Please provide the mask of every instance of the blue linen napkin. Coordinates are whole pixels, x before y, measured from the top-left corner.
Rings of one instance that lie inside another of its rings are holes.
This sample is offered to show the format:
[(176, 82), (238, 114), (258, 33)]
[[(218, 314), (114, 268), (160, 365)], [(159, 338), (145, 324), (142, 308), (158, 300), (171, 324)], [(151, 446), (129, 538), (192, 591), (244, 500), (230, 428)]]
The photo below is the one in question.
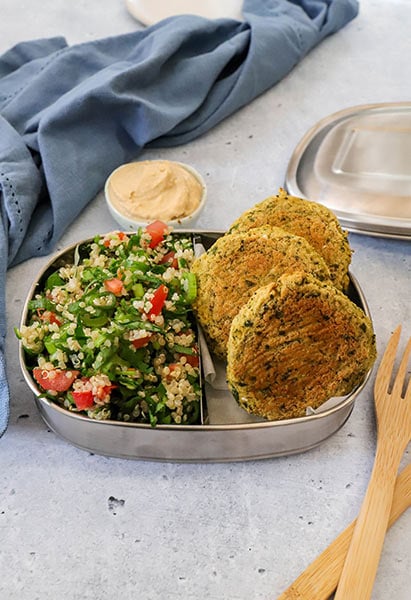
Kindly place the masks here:
[(357, 15), (357, 0), (244, 0), (242, 21), (227, 19), (210, 20), (190, 15), (172, 17), (143, 30), (72, 46), (60, 37), (30, 41), (18, 44), (0, 57), (0, 253), (0, 437), (7, 427), (9, 408), (9, 392), (6, 376), (4, 348), (6, 326), (5, 285), (7, 268), (33, 256), (49, 253), (66, 228), (101, 189), (107, 176), (118, 165), (136, 158), (145, 146), (172, 146), (188, 142), (206, 131), (279, 81), (323, 38), (337, 31)]

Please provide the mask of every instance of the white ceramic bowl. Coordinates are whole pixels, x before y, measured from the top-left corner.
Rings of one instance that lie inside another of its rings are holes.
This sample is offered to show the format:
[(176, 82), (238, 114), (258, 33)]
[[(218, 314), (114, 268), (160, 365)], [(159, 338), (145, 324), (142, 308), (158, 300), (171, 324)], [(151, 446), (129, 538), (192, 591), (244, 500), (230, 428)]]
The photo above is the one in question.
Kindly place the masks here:
[(105, 184), (104, 191), (107, 206), (110, 213), (113, 218), (120, 226), (125, 231), (134, 231), (139, 227), (144, 226), (153, 221), (157, 220), (161, 220), (174, 229), (182, 227), (182, 228), (193, 227), (195, 221), (203, 209), (207, 198), (207, 193), (205, 181), (198, 171), (191, 166), (182, 162), (165, 160), (157, 161), (143, 161), (152, 163), (159, 162), (165, 162), (178, 165), (182, 167), (197, 179), (201, 186), (202, 192), (200, 203), (196, 209), (191, 213), (181, 218), (172, 220), (164, 219), (157, 215), (153, 215), (153, 217), (145, 219), (141, 218), (135, 219), (122, 212), (114, 206), (110, 194), (110, 184), (111, 178), (121, 170), (133, 163), (127, 163), (116, 168), (107, 179)]

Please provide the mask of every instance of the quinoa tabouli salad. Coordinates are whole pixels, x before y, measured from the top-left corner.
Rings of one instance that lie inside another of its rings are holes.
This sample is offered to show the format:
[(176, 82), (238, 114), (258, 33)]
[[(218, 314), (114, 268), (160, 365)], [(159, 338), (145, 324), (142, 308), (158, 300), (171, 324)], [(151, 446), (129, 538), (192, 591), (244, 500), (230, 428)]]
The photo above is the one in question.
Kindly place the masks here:
[(196, 330), (191, 307), (196, 295), (196, 279), (190, 268), (193, 258), (193, 244), (190, 235), (172, 233), (164, 223), (157, 221), (131, 235), (118, 231), (96, 236), (94, 240), (76, 247), (73, 260), (52, 271), (29, 302), (27, 323), (15, 331), (25, 351), (28, 367), (43, 394), (68, 410), (85, 414), (92, 419), (158, 424), (199, 424), (201, 395), (199, 360)]

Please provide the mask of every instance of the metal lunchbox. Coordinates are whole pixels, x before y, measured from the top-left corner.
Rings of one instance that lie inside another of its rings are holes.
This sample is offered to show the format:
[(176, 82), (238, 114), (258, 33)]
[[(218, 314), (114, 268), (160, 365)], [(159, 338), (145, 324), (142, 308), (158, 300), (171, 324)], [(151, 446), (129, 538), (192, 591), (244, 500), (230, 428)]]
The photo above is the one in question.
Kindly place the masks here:
[[(254, 460), (300, 453), (316, 447), (340, 429), (351, 414), (356, 399), (363, 389), (370, 374), (347, 396), (338, 399), (328, 408), (303, 417), (277, 421), (264, 421), (246, 417), (236, 422), (213, 422), (207, 410), (207, 386), (203, 385), (201, 423), (197, 425), (152, 425), (108, 420), (96, 420), (65, 409), (43, 395), (29, 370), (25, 352), (20, 342), (19, 355), (21, 368), (26, 382), (34, 394), (37, 407), (44, 421), (57, 435), (77, 447), (95, 453), (112, 457), (147, 460), (182, 462), (217, 462)], [(45, 265), (31, 287), (22, 313), (21, 326), (26, 323), (29, 311), (28, 305), (51, 271), (64, 262), (71, 263), (77, 247), (91, 240), (84, 240), (62, 250)], [(349, 297), (369, 315), (369, 310), (361, 289), (355, 277), (350, 273)], [(224, 232), (202, 231), (184, 232), (191, 234), (201, 241), (206, 249)]]

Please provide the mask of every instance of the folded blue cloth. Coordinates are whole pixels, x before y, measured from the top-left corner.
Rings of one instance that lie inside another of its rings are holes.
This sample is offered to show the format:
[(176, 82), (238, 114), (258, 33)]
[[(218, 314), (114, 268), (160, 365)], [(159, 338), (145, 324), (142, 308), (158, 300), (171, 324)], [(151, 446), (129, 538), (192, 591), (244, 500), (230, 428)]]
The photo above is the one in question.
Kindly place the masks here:
[(68, 47), (63, 38), (35, 40), (18, 44), (0, 57), (0, 249), (2, 258), (0, 270), (0, 436), (4, 431), (8, 422), (9, 396), (4, 359), (5, 319), (5, 284), (7, 267), (33, 256), (49, 253), (65, 229), (101, 189), (107, 176), (118, 165), (136, 158), (142, 149), (149, 146), (172, 146), (188, 142), (206, 131), (279, 81), (324, 37), (335, 32), (357, 15), (358, 3), (354, 0), (245, 0), (243, 7), (244, 22), (228, 19), (210, 20), (194, 16), (172, 17), (144, 30)]

